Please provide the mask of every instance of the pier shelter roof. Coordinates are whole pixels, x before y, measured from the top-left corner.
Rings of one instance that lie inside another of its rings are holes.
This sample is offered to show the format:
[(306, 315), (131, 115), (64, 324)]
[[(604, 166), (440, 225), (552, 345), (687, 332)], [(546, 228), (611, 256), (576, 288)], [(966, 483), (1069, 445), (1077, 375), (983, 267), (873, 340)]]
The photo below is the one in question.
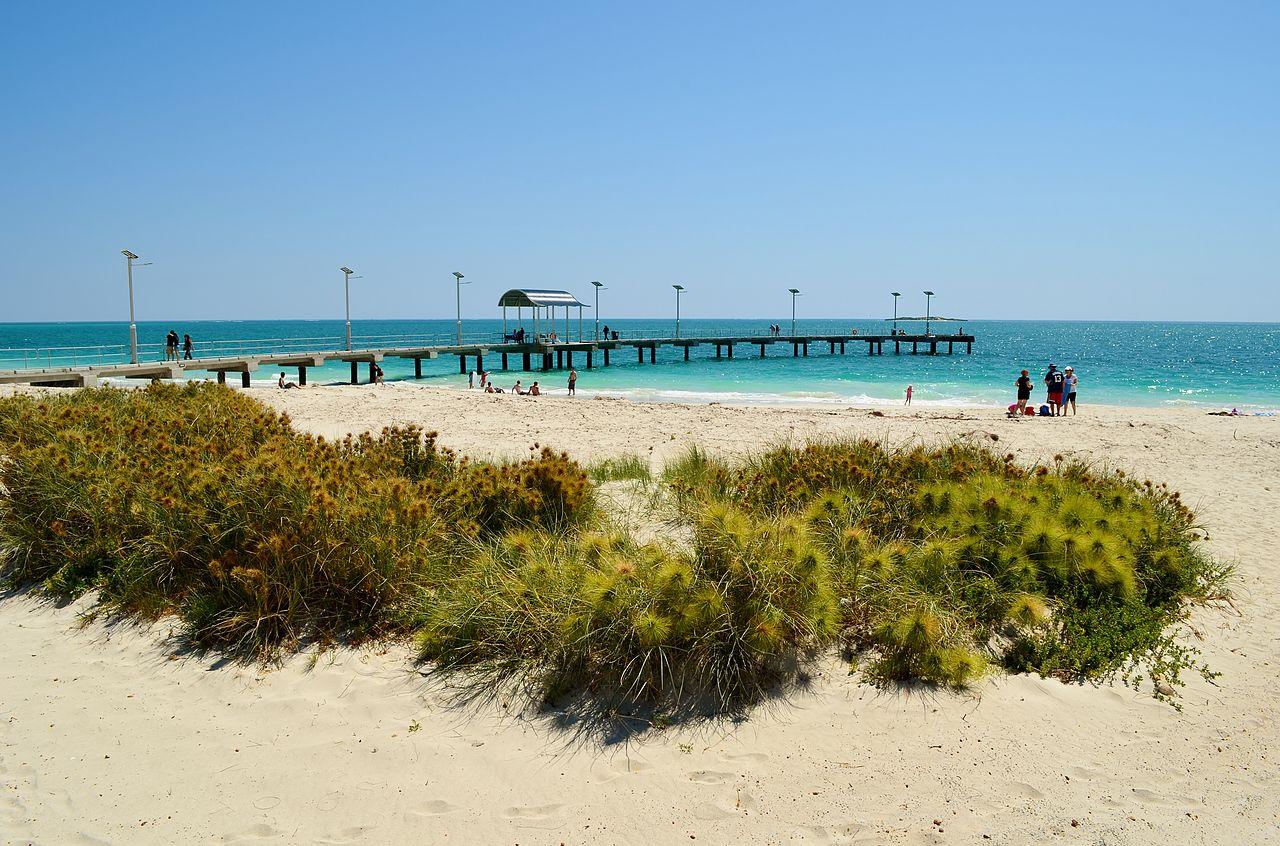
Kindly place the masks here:
[(570, 292), (562, 290), (538, 289), (511, 289), (504, 293), (497, 302), (500, 307), (590, 307), (590, 305), (581, 302)]

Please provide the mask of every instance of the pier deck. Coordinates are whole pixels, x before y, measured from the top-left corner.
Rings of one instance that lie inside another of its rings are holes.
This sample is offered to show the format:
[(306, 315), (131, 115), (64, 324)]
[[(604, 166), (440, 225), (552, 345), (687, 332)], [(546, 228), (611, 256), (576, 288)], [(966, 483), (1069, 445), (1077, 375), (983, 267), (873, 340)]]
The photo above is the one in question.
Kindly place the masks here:
[(388, 358), (411, 359), (415, 364), (415, 378), (422, 377), (421, 361), (452, 355), (458, 358), (460, 373), (485, 369), (485, 357), (499, 356), (501, 370), (548, 371), (575, 367), (574, 355), (579, 353), (584, 369), (611, 365), (611, 353), (634, 348), (638, 364), (657, 362), (658, 349), (668, 347), (682, 350), (683, 360), (689, 360), (691, 347), (715, 346), (715, 357), (733, 359), (735, 347), (747, 346), (762, 359), (770, 346), (789, 346), (793, 358), (809, 357), (811, 345), (827, 345), (827, 355), (845, 354), (849, 345), (866, 344), (867, 355), (884, 355), (886, 343), (897, 353), (937, 355), (944, 346), (947, 354), (953, 354), (959, 345), (970, 354), (976, 337), (969, 334), (941, 335), (808, 334), (804, 335), (754, 335), (602, 339), (598, 340), (532, 341), (523, 343), (499, 342), (490, 344), (428, 345), (291, 353), (264, 353), (260, 355), (229, 355), (174, 361), (0, 370), (0, 384), (25, 384), (55, 386), (94, 386), (101, 378), (173, 379), (187, 372), (215, 373), (218, 381), (225, 382), (227, 373), (239, 373), (244, 387), (250, 385), (250, 374), (262, 368), (296, 368), (299, 384), (306, 384), (307, 370), (334, 361), (350, 363), (352, 385), (359, 382), (360, 364), (367, 364), (371, 381), (378, 363)]

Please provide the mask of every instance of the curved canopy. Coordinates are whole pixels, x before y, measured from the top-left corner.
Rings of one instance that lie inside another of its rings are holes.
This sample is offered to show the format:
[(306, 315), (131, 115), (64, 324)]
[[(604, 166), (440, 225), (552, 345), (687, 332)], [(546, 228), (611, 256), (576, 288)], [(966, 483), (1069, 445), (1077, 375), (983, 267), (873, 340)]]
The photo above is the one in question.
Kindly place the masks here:
[(558, 307), (565, 306), (590, 307), (589, 305), (578, 301), (576, 297), (567, 291), (561, 290), (533, 289), (510, 289), (499, 298), (498, 305), (502, 307)]

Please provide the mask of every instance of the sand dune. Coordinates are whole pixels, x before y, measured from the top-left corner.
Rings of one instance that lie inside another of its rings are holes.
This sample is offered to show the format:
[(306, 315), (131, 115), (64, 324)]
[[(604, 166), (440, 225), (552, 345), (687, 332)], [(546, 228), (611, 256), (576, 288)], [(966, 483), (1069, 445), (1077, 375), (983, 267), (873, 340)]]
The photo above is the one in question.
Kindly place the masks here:
[(1200, 611), (1192, 619), (1207, 661), (1223, 674), (1215, 686), (1190, 678), (1181, 713), (1139, 691), (1074, 686), (1028, 677), (997, 677), (970, 695), (879, 692), (831, 659), (807, 689), (758, 708), (747, 719), (607, 736), (559, 724), (568, 715), (531, 713), (514, 700), (461, 706), (423, 679), (406, 646), (296, 656), (270, 671), (175, 654), (166, 626), (77, 624), (77, 607), (57, 609), (23, 596), (0, 601), (0, 836), (11, 843), (415, 843), (518, 844), (807, 843), (1280, 843), (1280, 780), (1276, 775), (1280, 665), (1280, 418), (1217, 418), (1198, 412), (1089, 408), (1077, 419), (1012, 421), (986, 410), (920, 411), (815, 410), (633, 404), (614, 400), (527, 399), (398, 385), (261, 393), (304, 429), (330, 436), (411, 421), (442, 432), (442, 442), (476, 455), (518, 455), (534, 442), (561, 447), (584, 459), (635, 452), (660, 462), (691, 443), (733, 453), (785, 438), (856, 434), (902, 442), (958, 437), (982, 438), (1028, 462), (1066, 452), (1124, 467), (1181, 489), (1212, 532), (1211, 552), (1238, 564), (1237, 611)]

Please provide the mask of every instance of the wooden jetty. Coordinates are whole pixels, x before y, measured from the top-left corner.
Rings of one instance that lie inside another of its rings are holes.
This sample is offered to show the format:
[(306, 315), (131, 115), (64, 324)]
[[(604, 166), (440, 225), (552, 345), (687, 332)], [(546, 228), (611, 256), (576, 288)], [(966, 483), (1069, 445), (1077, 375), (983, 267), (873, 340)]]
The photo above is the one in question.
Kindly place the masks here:
[[(949, 318), (924, 318), (926, 333), (910, 335), (900, 330), (882, 334), (733, 335), (729, 336), (679, 337), (679, 320), (674, 337), (619, 338), (616, 332), (604, 334), (608, 337), (586, 338), (583, 325), (583, 310), (590, 307), (565, 290), (511, 289), (497, 301), (502, 310), (502, 339), (495, 343), (422, 344), (308, 352), (251, 353), (134, 364), (106, 364), (0, 370), (0, 384), (11, 383), (58, 386), (92, 386), (103, 378), (173, 379), (192, 371), (216, 374), (217, 382), (224, 383), (229, 373), (239, 374), (243, 387), (250, 386), (250, 374), (262, 368), (296, 368), (299, 385), (306, 385), (308, 369), (337, 361), (350, 364), (350, 384), (359, 384), (362, 366), (367, 368), (369, 382), (375, 380), (379, 363), (389, 358), (414, 361), (414, 378), (422, 378), (422, 362), (456, 355), (460, 373), (486, 370), (486, 357), (499, 360), (501, 370), (548, 371), (575, 367), (575, 353), (584, 369), (611, 365), (611, 355), (635, 353), (637, 364), (656, 364), (660, 347), (679, 349), (687, 362), (692, 348), (715, 346), (715, 359), (734, 358), (736, 347), (748, 347), (749, 353), (764, 358), (770, 346), (790, 347), (793, 358), (809, 357), (811, 345), (826, 345), (828, 355), (845, 354), (849, 345), (865, 344), (868, 356), (883, 355), (887, 344), (892, 344), (893, 352), (937, 355), (944, 344), (949, 355), (960, 345), (971, 354), (975, 337), (962, 331), (945, 336), (928, 332), (929, 321)], [(576, 307), (578, 340), (571, 340), (571, 312)], [(508, 316), (514, 307), (517, 331), (508, 333)], [(526, 341), (524, 316), (527, 309), (533, 332)], [(277, 339), (273, 343), (295, 345), (300, 339)], [(555, 331), (562, 326), (565, 339), (558, 338)], [(895, 318), (895, 322), (917, 320), (913, 318)]]
[(808, 357), (813, 346), (829, 355), (845, 354), (849, 348), (864, 344), (868, 356), (883, 355), (888, 344), (894, 354), (953, 354), (958, 347), (971, 354), (975, 337), (970, 334), (940, 335), (901, 334), (897, 335), (824, 334), (816, 335), (752, 335), (551, 341), (546, 338), (520, 343), (411, 346), (313, 352), (223, 356), (145, 363), (36, 368), (0, 371), (0, 385), (17, 383), (52, 386), (94, 386), (102, 378), (177, 379), (190, 372), (214, 373), (218, 382), (225, 382), (228, 374), (239, 374), (242, 386), (249, 387), (251, 374), (263, 368), (296, 370), (299, 384), (306, 384), (308, 370), (336, 360), (350, 364), (350, 384), (358, 384), (363, 366), (372, 382), (378, 363), (390, 358), (414, 361), (414, 378), (422, 377), (422, 362), (456, 355), (460, 372), (482, 371), (496, 363), (501, 370), (552, 371), (580, 366), (586, 369), (610, 366), (619, 354), (634, 355), (637, 364), (657, 364), (659, 349), (670, 348), (679, 351), (685, 361), (689, 360), (692, 347), (715, 347), (715, 359), (734, 359), (735, 349), (746, 347), (751, 355), (765, 358), (770, 347), (789, 347), (792, 358)]

